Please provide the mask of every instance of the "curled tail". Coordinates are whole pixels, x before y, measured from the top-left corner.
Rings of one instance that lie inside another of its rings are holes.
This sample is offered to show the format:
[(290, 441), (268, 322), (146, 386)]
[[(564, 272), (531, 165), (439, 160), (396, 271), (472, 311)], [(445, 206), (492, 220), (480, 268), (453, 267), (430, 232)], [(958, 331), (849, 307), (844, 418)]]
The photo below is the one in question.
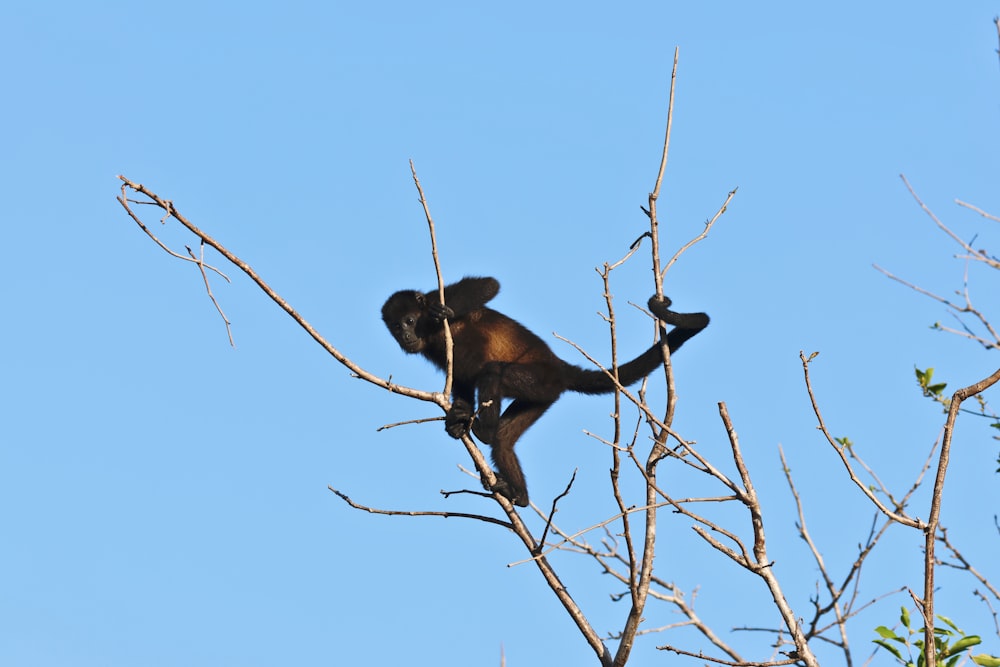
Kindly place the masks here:
[[(674, 327), (665, 338), (671, 355), (685, 342), (703, 330), (709, 323), (709, 316), (704, 313), (677, 313), (670, 310), (671, 300), (665, 296), (661, 301), (654, 296), (649, 299), (648, 307), (659, 320)], [(567, 388), (572, 391), (591, 395), (611, 393), (615, 388), (615, 383), (604, 371), (580, 368), (567, 363), (565, 371), (568, 377)], [(621, 386), (630, 386), (647, 375), (663, 362), (661, 343), (656, 343), (636, 358), (618, 367), (618, 376)]]

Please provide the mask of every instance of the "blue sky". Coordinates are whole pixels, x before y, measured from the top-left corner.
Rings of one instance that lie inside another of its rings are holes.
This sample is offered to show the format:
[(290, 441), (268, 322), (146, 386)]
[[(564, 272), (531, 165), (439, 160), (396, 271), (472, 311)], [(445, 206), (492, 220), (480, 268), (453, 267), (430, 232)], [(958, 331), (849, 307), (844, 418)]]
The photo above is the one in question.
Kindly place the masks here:
[[(715, 404), (727, 402), (769, 517), (770, 546), (792, 604), (806, 613), (817, 572), (795, 530), (776, 450), (783, 445), (834, 577), (848, 568), (872, 518), (816, 431), (801, 379), (798, 350), (822, 351), (812, 371), (818, 395), (834, 434), (849, 436), (892, 488), (907, 489), (944, 419), (916, 390), (912, 368), (932, 366), (955, 389), (995, 371), (999, 357), (929, 328), (945, 311), (875, 272), (873, 262), (944, 294), (961, 287), (963, 267), (953, 246), (920, 211), (898, 177), (904, 172), (926, 203), (965, 237), (995, 249), (998, 226), (953, 205), (955, 197), (998, 213), (997, 167), (1000, 90), (994, 3), (561, 3), (8, 3), (0, 11), (3, 88), (0, 183), (5, 229), (1, 482), (3, 528), (0, 663), (15, 665), (499, 664), (502, 649), (509, 665), (584, 664), (594, 656), (531, 566), (506, 567), (525, 555), (503, 529), (467, 521), (376, 517), (351, 510), (326, 489), (328, 484), (379, 507), (495, 512), (470, 496), (442, 500), (437, 490), (467, 487), (464, 452), (436, 424), (375, 432), (384, 423), (434, 415), (434, 410), (354, 380), (239, 273), (213, 289), (234, 326), (235, 351), (193, 268), (171, 259), (148, 241), (115, 203), (118, 173), (146, 184), (252, 265), (332, 342), (368, 370), (412, 386), (436, 390), (442, 381), (428, 363), (402, 355), (379, 321), (379, 307), (391, 291), (434, 286), (425, 226), (406, 162), (413, 158), (435, 217), (446, 278), (493, 274), (504, 287), (493, 305), (546, 337), (555, 331), (607, 359), (597, 266), (620, 257), (645, 227), (642, 211), (659, 158), (673, 49), (681, 55), (671, 156), (660, 204), (664, 248), (672, 250), (697, 233), (735, 186), (740, 191), (709, 239), (690, 251), (668, 276), (666, 290), (681, 310), (706, 310), (713, 324), (677, 356), (678, 429), (724, 462), (726, 440)], [(568, 529), (590, 525), (611, 514), (606, 481), (609, 455), (581, 431), (609, 432), (610, 399), (568, 395), (522, 439), (519, 450), (536, 502), (555, 496), (578, 467), (577, 493), (563, 503), (560, 519)], [(765, 589), (694, 538), (687, 522), (665, 514), (657, 573), (698, 594), (698, 612), (750, 657), (765, 659), (769, 638), (729, 629), (776, 622)], [(984, 423), (961, 421), (943, 518), (968, 557), (996, 581), (996, 444)], [(554, 560), (575, 597), (601, 632), (617, 632), (628, 610), (608, 597), (621, 591), (580, 556)], [(896, 529), (866, 573), (862, 598), (918, 582), (920, 536)], [(973, 580), (944, 571), (940, 608), (966, 628), (989, 635), (992, 620), (972, 598)], [(643, 302), (653, 290), (645, 261), (634, 261), (614, 278), (616, 302)], [(860, 617), (850, 640), (863, 658), (875, 625), (891, 624), (905, 598), (898, 595)], [(660, 664), (656, 644), (708, 648), (685, 629), (642, 639), (631, 664)], [(622, 317), (620, 349), (626, 355), (648, 346), (649, 326), (634, 315)], [(973, 270), (970, 289), (996, 321), (995, 277)], [(651, 627), (678, 621), (670, 609), (652, 602), (646, 615)], [(176, 248), (191, 240), (169, 225), (162, 236)], [(559, 355), (581, 363), (572, 348), (551, 339)]]

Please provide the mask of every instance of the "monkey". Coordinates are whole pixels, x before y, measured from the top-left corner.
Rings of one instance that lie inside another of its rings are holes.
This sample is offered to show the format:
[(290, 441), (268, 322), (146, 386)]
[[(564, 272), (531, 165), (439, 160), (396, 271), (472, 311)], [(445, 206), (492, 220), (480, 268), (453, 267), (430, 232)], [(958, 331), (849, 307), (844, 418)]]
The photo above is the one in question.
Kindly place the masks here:
[[(528, 493), (523, 471), (513, 448), (522, 434), (546, 412), (566, 390), (591, 395), (612, 393), (617, 385), (603, 370), (580, 368), (559, 358), (542, 339), (512, 318), (485, 306), (499, 293), (499, 281), (489, 277), (468, 277), (445, 287), (445, 304), (440, 302), (437, 290), (425, 293), (408, 289), (392, 294), (382, 307), (382, 320), (405, 353), (420, 354), (444, 372), (447, 367), (443, 322), (447, 318), (453, 339), (453, 403), (445, 418), (445, 431), (456, 440), (470, 432), (490, 447), (498, 482), (488, 490), (501, 494), (518, 507), (528, 506)], [(710, 319), (706, 313), (677, 313), (670, 310), (671, 300), (654, 296), (648, 300), (648, 307), (661, 322), (674, 326), (665, 337), (671, 354), (708, 325)], [(622, 386), (632, 385), (664, 362), (659, 341), (633, 360), (618, 366), (618, 380)], [(501, 415), (501, 399), (513, 399)]]

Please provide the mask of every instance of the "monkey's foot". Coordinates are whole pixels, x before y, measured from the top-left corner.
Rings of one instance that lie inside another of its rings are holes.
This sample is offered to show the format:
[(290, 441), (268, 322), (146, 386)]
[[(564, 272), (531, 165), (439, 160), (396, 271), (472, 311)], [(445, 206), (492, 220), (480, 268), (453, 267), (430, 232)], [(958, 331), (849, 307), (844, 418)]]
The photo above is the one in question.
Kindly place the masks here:
[(496, 484), (491, 488), (483, 484), (489, 491), (498, 493), (506, 498), (513, 504), (520, 507), (527, 507), (529, 503), (526, 489), (516, 490), (499, 473), (495, 473), (496, 479)]

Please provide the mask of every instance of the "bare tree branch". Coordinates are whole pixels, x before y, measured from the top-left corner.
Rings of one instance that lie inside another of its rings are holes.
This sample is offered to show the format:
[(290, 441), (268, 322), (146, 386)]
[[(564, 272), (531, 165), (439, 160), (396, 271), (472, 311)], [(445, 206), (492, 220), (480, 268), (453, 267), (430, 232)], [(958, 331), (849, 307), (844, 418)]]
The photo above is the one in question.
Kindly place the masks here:
[(954, 201), (958, 205), (969, 209), (981, 215), (981, 216), (994, 221), (1000, 222), (1000, 217), (991, 214), (973, 205), (957, 199)]
[(824, 421), (812, 387), (809, 372), (810, 361), (817, 355), (815, 353), (807, 358), (804, 353), (800, 351), (800, 359), (802, 363), (807, 392), (815, 415), (818, 421), (818, 427), (841, 460), (851, 479), (855, 484), (883, 514), (892, 520), (904, 525), (915, 528), (922, 529), (926, 524), (917, 519), (913, 519), (890, 509), (881, 502), (866, 484), (859, 479), (850, 462), (846, 451), (848, 447), (837, 442), (830, 433)]
[(497, 525), (509, 529), (514, 528), (511, 524), (496, 518), (482, 515), (459, 512), (425, 511), (406, 511), (381, 509), (357, 503), (347, 495), (331, 486), (327, 486), (329, 490), (346, 502), (352, 508), (370, 513), (391, 516), (407, 516), (412, 517), (423, 516), (447, 518), (467, 518)]

